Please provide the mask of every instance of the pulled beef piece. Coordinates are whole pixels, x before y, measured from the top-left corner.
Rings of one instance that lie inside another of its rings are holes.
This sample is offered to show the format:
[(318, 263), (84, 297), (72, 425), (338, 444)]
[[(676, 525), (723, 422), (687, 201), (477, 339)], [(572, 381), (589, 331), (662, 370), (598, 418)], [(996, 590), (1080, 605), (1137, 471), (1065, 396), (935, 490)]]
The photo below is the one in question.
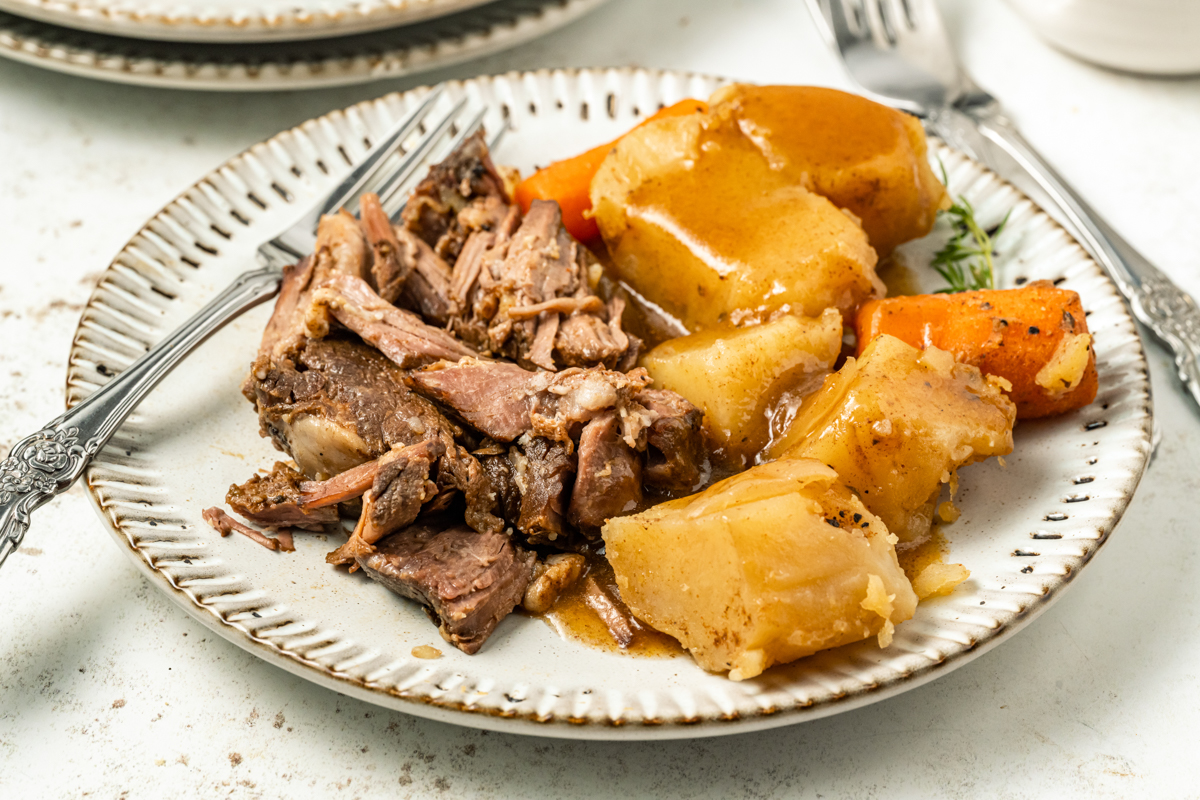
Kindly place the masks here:
[(683, 492), (693, 491), (704, 478), (708, 467), (701, 429), (703, 413), (682, 396), (667, 390), (642, 388), (634, 398), (654, 415), (647, 437), (647, 453), (644, 477), (646, 484), (666, 491)]
[[(362, 279), (369, 270), (371, 258), (362, 229), (354, 218), (343, 211), (320, 219), (314, 254), (283, 270), (281, 287), (272, 315), (264, 329), (257, 360), (269, 362), (282, 357), (302, 345), (307, 337), (306, 320), (311, 304), (313, 290), (322, 283), (338, 275)], [(243, 393), (254, 402), (254, 378), (252, 374), (243, 385)]]
[(465, 430), (449, 421), (432, 403), (405, 387), (403, 371), (377, 351), (359, 342), (340, 339), (307, 340), (303, 348), (273, 365), (263, 364), (261, 373), (252, 375), (263, 434), (272, 438), (278, 448), (290, 454), (305, 475), (314, 480), (300, 485), (304, 507), (310, 509), (354, 499), (375, 482), (383, 462), (375, 463), (395, 449), (433, 443), (437, 449), (437, 468), (432, 478), (442, 495), (461, 490), (467, 500), (467, 522), (482, 530), (501, 530), (503, 521), (490, 513), (492, 503), (482, 468), (461, 443), (471, 441)]
[(404, 227), (393, 227), (376, 194), (365, 194), (360, 199), (361, 224), (373, 251), (370, 284), (384, 302), (416, 312), (427, 321), (445, 327), (456, 310), (450, 298), (451, 269), (428, 244)]
[(554, 347), (560, 362), (566, 366), (590, 366), (596, 364), (603, 364), (619, 371), (627, 371), (635, 367), (641, 348), (641, 340), (625, 332), (620, 325), (625, 303), (620, 297), (614, 297), (604, 309), (604, 314), (581, 313), (575, 312), (563, 318), (556, 333)]
[(595, 536), (601, 526), (610, 518), (636, 511), (643, 498), (642, 481), (642, 460), (622, 439), (619, 421), (615, 413), (611, 412), (594, 419), (585, 426), (579, 439), (577, 474), (568, 511), (568, 520), (587, 535)]
[(498, 533), (479, 533), (463, 525), (449, 527), (436, 523), (418, 523), (378, 541), (374, 553), (358, 557), (358, 563), (368, 575), (396, 593), (424, 604), (446, 640), (467, 654), (476, 653), (496, 626), (521, 600), (531, 575), (535, 556), (513, 544), (508, 536)]
[(404, 372), (375, 350), (359, 342), (341, 339), (306, 341), (302, 347), (273, 363), (259, 359), (251, 376), (263, 434), (271, 437), (278, 448), (290, 454), (303, 473), (311, 479), (324, 480), (378, 457), (397, 445), (415, 444), (426, 439), (461, 435), (461, 430), (449, 422), (431, 403), (404, 387)]
[[(312, 257), (308, 256), (295, 264), (284, 268), (280, 290), (271, 316), (264, 330), (256, 362), (270, 362), (302, 345), (305, 339), (304, 319), (307, 313), (314, 266)], [(252, 373), (244, 382), (242, 388), (243, 394), (254, 402), (254, 377)]]
[(221, 509), (216, 507), (212, 507), (202, 511), (202, 518), (224, 537), (234, 532), (238, 532), (269, 550), (279, 550), (287, 552), (295, 552), (293, 536), (290, 530), (278, 530), (274, 538), (268, 536), (235, 520)]
[(307, 508), (302, 505), (302, 475), (288, 464), (281, 462), (276, 462), (271, 472), (265, 476), (256, 475), (243, 484), (231, 486), (226, 496), (226, 503), (236, 512), (252, 522), (265, 527), (292, 527), (310, 530), (321, 530), (327, 525), (336, 523), (338, 519), (337, 510), (334, 506)]
[(332, 277), (339, 275), (363, 279), (369, 274), (371, 266), (371, 253), (363, 229), (353, 215), (343, 209), (335, 214), (322, 216), (319, 222), (313, 257), (314, 265), (314, 285), (318, 285)]
[(394, 449), (381, 458), (372, 485), (363, 495), (363, 508), (355, 529), (346, 543), (327, 555), (326, 562), (337, 565), (353, 564), (351, 571), (357, 568), (355, 559), (373, 552), (373, 544), (387, 534), (409, 525), (415, 520), (425, 504), (439, 495), (437, 483), (431, 479), (436, 461), (445, 453), (445, 445), (434, 440)]
[(360, 497), (371, 487), (380, 468), (380, 459), (376, 459), (345, 471), (327, 480), (321, 481), (303, 481), (300, 485), (300, 504), (307, 509), (321, 508), (355, 500)]
[(640, 348), (640, 342), (623, 331), (621, 324), (622, 302), (607, 306), (590, 288), (587, 275), (595, 263), (587, 249), (574, 240), (562, 225), (560, 210), (556, 202), (536, 200), (518, 228), (510, 234), (511, 216), (491, 232), (473, 234), (467, 241), (455, 267), (451, 291), (462, 312), (452, 323), (455, 333), (481, 350), (511, 358), (527, 368), (554, 370), (564, 366), (616, 365), (623, 362), (630, 363), (629, 352)]
[(400, 257), (410, 268), (410, 278), (394, 302), (421, 315), (425, 320), (442, 327), (450, 323), (457, 309), (451, 297), (451, 268), (422, 240), (406, 229), (396, 227), (395, 234), (400, 247)]
[(521, 506), (521, 492), (514, 477), (514, 473), (508, 450), (507, 447), (498, 453), (476, 454), (485, 476), (492, 501), (490, 508), (492, 514), (506, 521), (515, 521), (519, 519)]
[(510, 454), (515, 481), (521, 493), (520, 509), (514, 526), (533, 543), (566, 542), (569, 532), (565, 524), (565, 516), (576, 466), (570, 443), (559, 442), (541, 437), (532, 437), (525, 445), (523, 450), (514, 447)]
[(390, 219), (384, 210), (377, 194), (369, 193), (360, 196), (360, 225), (371, 247), (373, 256), (370, 274), (370, 285), (387, 302), (394, 304), (404, 288), (413, 268), (413, 263), (401, 256), (401, 246), (392, 227)]
[(611, 636), (622, 649), (627, 648), (632, 644), (637, 631), (641, 628), (623, 602), (614, 598), (591, 574), (584, 578), (583, 594), (585, 602), (604, 622)]
[(509, 202), (502, 180), (490, 158), (483, 131), (479, 130), (467, 139), (443, 161), (433, 166), (408, 199), (402, 215), (402, 225), (429, 245), (440, 258), (452, 263), (457, 257), (472, 230), (486, 229), (506, 214)]
[(650, 379), (643, 370), (620, 373), (598, 367), (567, 369), (556, 373), (527, 371), (511, 363), (464, 359), (455, 364), (440, 364), (410, 374), (410, 383), (416, 392), (452, 410), (468, 424), (492, 439), (508, 443), (527, 433), (566, 442), (577, 434), (582, 425), (605, 411), (616, 410), (620, 418), (623, 438), (632, 448), (643, 449), (645, 441), (644, 431), (653, 420), (645, 408), (634, 400), (635, 394), (649, 385)]
[(426, 365), (444, 359), (455, 360), (477, 354), (444, 330), (429, 326), (413, 313), (396, 308), (379, 297), (364, 280), (346, 276), (334, 276), (315, 289), (305, 322), (307, 336), (312, 339), (320, 339), (328, 334), (332, 317), (376, 348), (400, 367), (408, 368)]

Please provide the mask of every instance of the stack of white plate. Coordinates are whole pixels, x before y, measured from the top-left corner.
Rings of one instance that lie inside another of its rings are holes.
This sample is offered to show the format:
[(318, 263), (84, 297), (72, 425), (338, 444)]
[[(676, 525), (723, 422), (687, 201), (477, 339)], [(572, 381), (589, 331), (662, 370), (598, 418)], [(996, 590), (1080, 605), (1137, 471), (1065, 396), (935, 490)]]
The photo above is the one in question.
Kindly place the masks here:
[(292, 89), (342, 85), (403, 76), (484, 56), (521, 44), (573, 21), (607, 0), (0, 0), (0, 56), (63, 72), (124, 83), (191, 89), (243, 91)]

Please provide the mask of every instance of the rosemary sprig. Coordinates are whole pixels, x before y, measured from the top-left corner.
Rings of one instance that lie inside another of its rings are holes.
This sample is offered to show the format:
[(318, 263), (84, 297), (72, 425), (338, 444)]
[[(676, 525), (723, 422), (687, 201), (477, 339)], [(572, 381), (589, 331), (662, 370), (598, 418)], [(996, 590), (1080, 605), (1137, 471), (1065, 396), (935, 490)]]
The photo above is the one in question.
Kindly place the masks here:
[[(993, 258), (995, 254), (994, 239), (1000, 235), (1008, 220), (1008, 214), (994, 229), (986, 230), (981, 227), (975, 217), (975, 210), (967, 199), (960, 195), (957, 202), (944, 212), (951, 220), (953, 234), (944, 247), (935, 254), (932, 265), (949, 285), (935, 293), (952, 293), (995, 288), (995, 274)], [(943, 166), (943, 181), (947, 183), (945, 170)]]

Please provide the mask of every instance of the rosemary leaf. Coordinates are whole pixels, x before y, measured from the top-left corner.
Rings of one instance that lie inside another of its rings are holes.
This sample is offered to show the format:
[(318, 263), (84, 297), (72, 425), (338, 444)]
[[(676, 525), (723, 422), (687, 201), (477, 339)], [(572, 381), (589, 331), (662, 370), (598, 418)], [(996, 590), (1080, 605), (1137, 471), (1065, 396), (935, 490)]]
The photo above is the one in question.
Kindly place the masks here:
[[(1008, 215), (990, 232), (981, 227), (975, 217), (975, 211), (971, 203), (961, 194), (957, 202), (942, 213), (951, 219), (952, 235), (944, 247), (935, 254), (932, 265), (949, 285), (935, 293), (952, 293), (995, 288), (994, 258), (995, 254), (994, 240), (1001, 234), (1008, 220)], [(940, 163), (944, 185), (949, 183), (944, 165)]]

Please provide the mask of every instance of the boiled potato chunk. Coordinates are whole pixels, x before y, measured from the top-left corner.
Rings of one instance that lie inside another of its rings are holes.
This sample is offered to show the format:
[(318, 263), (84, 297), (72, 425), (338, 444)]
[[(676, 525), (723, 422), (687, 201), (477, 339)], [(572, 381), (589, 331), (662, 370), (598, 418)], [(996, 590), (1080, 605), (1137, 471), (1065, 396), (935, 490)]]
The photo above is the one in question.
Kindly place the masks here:
[(713, 124), (742, 132), (781, 175), (829, 199), (836, 206), (853, 212), (861, 221), (872, 245), (882, 257), (899, 244), (929, 234), (938, 209), (949, 205), (946, 191), (929, 166), (924, 129), (916, 118), (853, 94), (826, 88), (801, 86), (757, 86), (737, 84), (721, 88), (711, 98)]
[(934, 508), (942, 483), (949, 483), (961, 466), (1012, 452), (1015, 407), (1000, 390), (1004, 379), (984, 378), (977, 368), (957, 363), (948, 352), (931, 347), (923, 352), (891, 336), (883, 334), (871, 342), (858, 359), (851, 359), (815, 393), (806, 398), (785, 436), (771, 446), (769, 457), (815, 458), (833, 468), (902, 542), (919, 542), (929, 535)]
[(705, 670), (727, 671), (734, 681), (754, 677), (775, 663), (785, 663), (816, 652), (878, 635), (885, 647), (896, 624), (911, 617), (917, 600), (896, 558), (893, 538), (878, 518), (870, 514), (830, 468), (812, 459), (791, 459), (760, 465), (716, 484), (697, 495), (663, 503), (639, 514), (610, 520), (601, 531), (621, 595), (636, 616), (679, 640)]
[(848, 313), (869, 297), (884, 295), (885, 290), (875, 273), (876, 254), (856, 220), (823, 197), (774, 171), (751, 141), (736, 131), (706, 128), (706, 115), (696, 114), (646, 124), (624, 136), (603, 163), (590, 186), (593, 211), (618, 277), (693, 331), (763, 320), (779, 309), (815, 317), (831, 306)]
[(832, 368), (842, 347), (842, 319), (836, 309), (827, 309), (818, 319), (788, 315), (756, 326), (705, 331), (666, 341), (645, 355), (642, 362), (657, 386), (679, 393), (704, 412), (706, 431), (719, 455), (741, 467), (768, 443), (773, 422), (787, 417), (787, 411), (818, 386)]

